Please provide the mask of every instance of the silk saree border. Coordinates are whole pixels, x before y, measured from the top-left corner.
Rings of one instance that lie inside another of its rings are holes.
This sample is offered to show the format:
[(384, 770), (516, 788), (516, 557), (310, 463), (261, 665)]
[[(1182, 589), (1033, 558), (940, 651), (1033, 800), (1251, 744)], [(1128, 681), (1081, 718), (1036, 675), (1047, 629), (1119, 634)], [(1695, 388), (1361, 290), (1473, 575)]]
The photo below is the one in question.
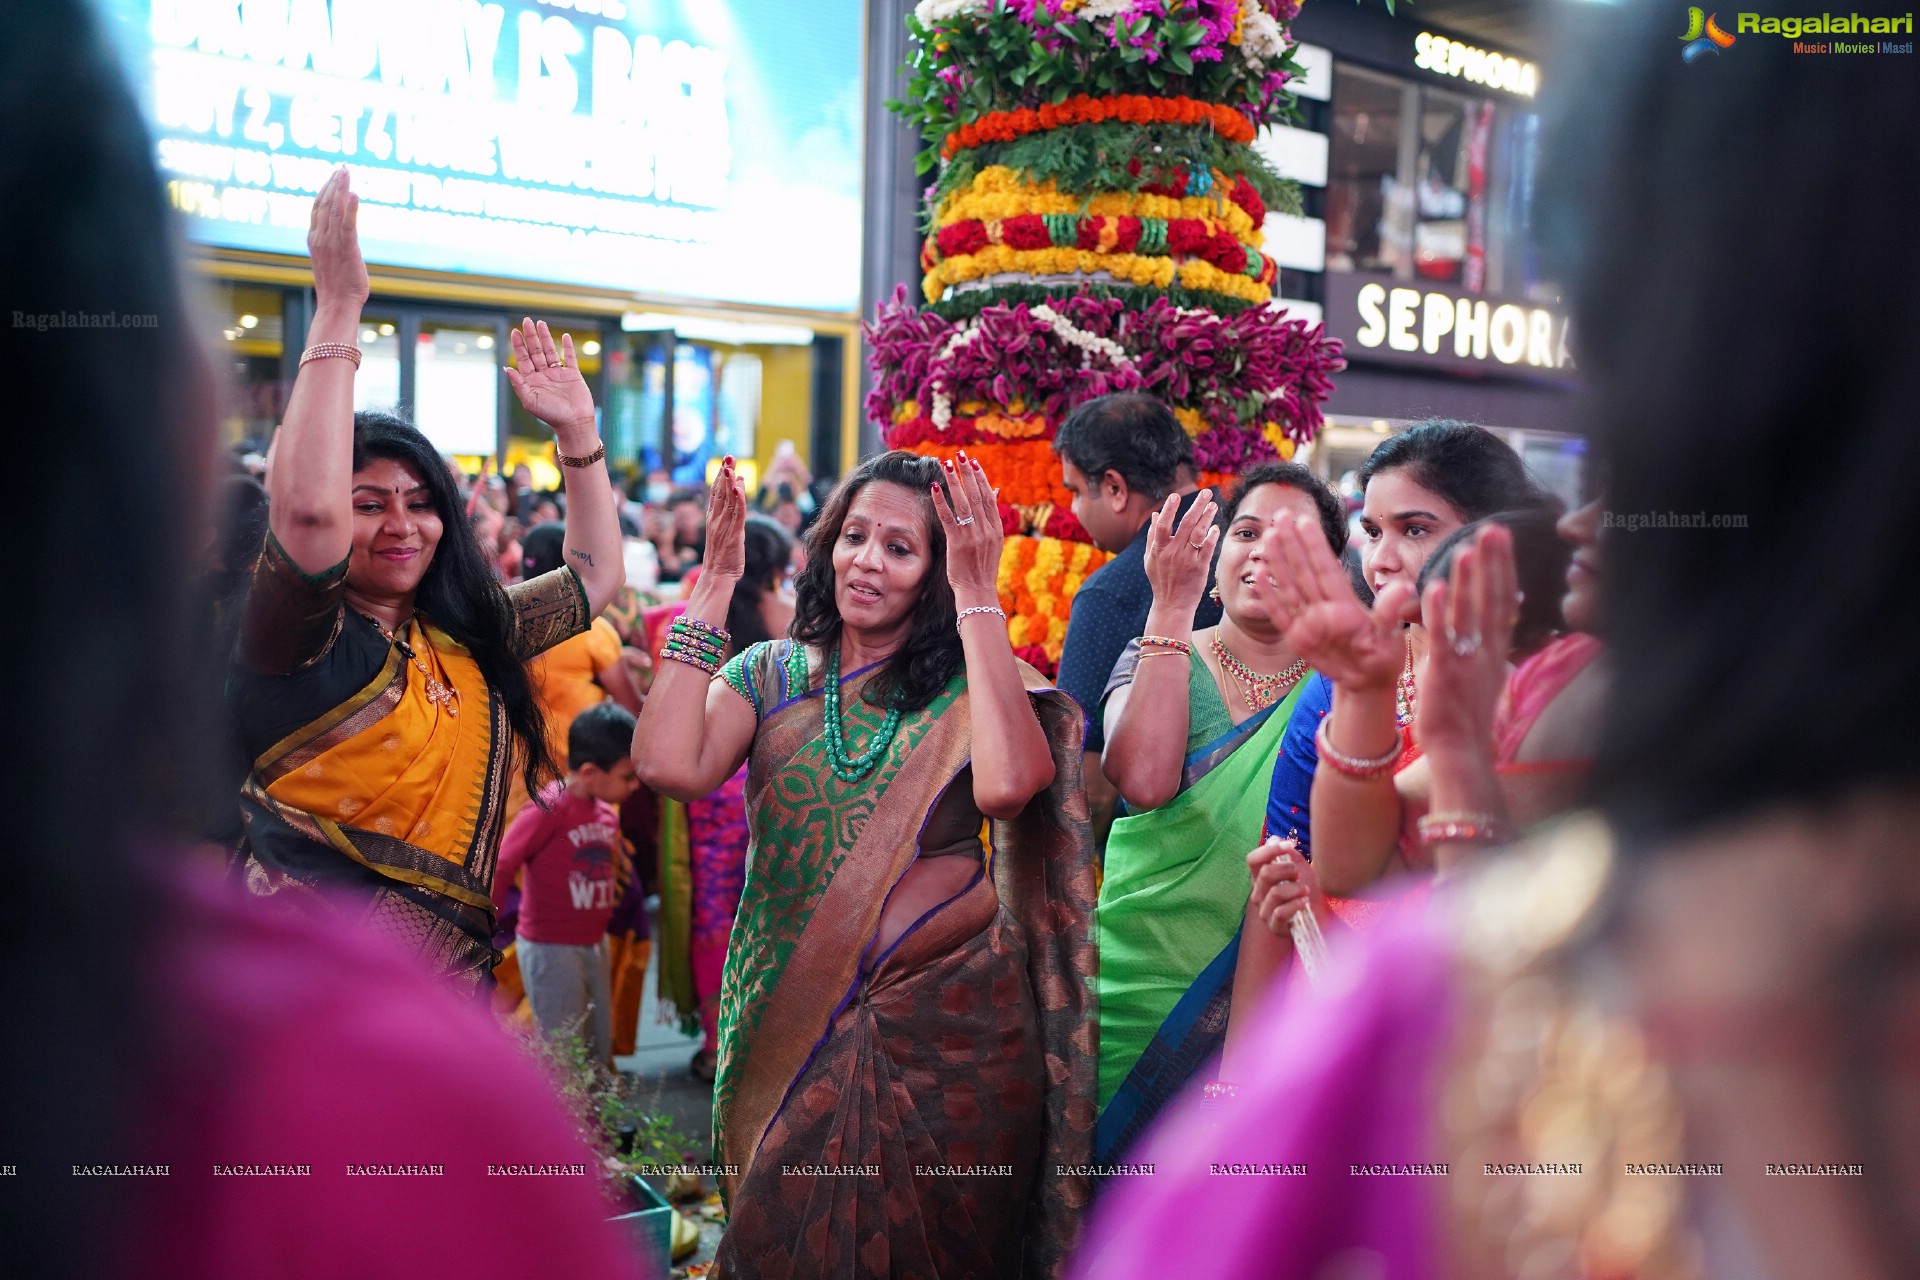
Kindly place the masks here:
[(273, 744), (254, 761), (254, 770), (267, 786), (344, 742), (386, 717), (399, 705), (407, 685), (405, 663), (396, 646), (389, 646), (386, 660), (371, 682), (319, 717)]

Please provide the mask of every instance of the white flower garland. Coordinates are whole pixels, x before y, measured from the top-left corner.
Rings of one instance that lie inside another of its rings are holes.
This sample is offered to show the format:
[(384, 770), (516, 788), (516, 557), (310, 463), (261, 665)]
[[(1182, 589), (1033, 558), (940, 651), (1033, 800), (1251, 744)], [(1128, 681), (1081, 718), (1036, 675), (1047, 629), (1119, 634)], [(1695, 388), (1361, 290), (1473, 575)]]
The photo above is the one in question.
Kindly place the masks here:
[[(1095, 354), (1103, 356), (1117, 368), (1133, 368), (1133, 361), (1118, 343), (1081, 329), (1045, 303), (1029, 308), (1029, 314), (1042, 322), (1063, 342), (1081, 350), (1083, 369)], [(930, 416), (936, 430), (944, 432), (951, 426), (954, 406), (951, 395), (942, 384), (942, 372), (947, 361), (978, 338), (980, 330), (976, 319), (963, 322), (948, 338), (934, 358), (929, 378), (932, 404)]]
[(1243, 12), (1241, 52), (1247, 62), (1257, 68), (1263, 68), (1269, 63), (1277, 61), (1284, 53), (1287, 47), (1283, 31), (1276, 19), (1264, 9), (1257, 0), (1243, 0)]
[(1042, 320), (1061, 340), (1082, 350), (1083, 354), (1082, 363), (1084, 368), (1088, 358), (1095, 353), (1102, 354), (1117, 367), (1132, 368), (1132, 362), (1124, 350), (1117, 342), (1097, 336), (1079, 328), (1044, 303), (1030, 308), (1030, 314)]
[(963, 13), (986, 10), (988, 0), (919, 0), (915, 7), (915, 17), (922, 26), (930, 26), (936, 23), (947, 21)]

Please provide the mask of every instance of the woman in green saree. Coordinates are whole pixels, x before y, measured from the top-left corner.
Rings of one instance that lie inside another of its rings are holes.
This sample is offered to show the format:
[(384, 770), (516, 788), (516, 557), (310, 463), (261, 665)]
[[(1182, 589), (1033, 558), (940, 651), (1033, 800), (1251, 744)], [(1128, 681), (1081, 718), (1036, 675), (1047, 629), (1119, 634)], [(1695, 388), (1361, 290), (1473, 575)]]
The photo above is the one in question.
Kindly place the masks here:
[(1056, 1274), (1076, 1232), (1093, 1121), (1092, 877), (1077, 707), (1012, 655), (994, 586), (1002, 539), (992, 485), (966, 455), (944, 465), (896, 451), (867, 461), (842, 483), (810, 530), (808, 565), (797, 583), (794, 637), (751, 646), (720, 668), (727, 602), (743, 569), (744, 490), (727, 460), (713, 487), (705, 570), (668, 639), (634, 742), (641, 777), (663, 795), (703, 796), (747, 761), (747, 876), (722, 980), (714, 1139), (732, 1215), (712, 1274), (727, 1277), (1038, 1277)]
[[(1146, 571), (1155, 595), (1144, 635), (1124, 649), (1102, 703), (1108, 735), (1102, 765), (1126, 807), (1109, 834), (1097, 911), (1100, 1112), (1095, 1142), (1097, 1162), (1117, 1161), (1169, 1100), (1221, 1051), (1233, 1001), (1241, 928), (1253, 885), (1245, 851), (1261, 842), (1268, 781), (1280, 742), (1310, 672), (1287, 647), (1273, 619), (1259, 541), (1272, 519), (1317, 517), (1336, 555), (1344, 549), (1347, 528), (1339, 500), (1303, 466), (1275, 462), (1246, 472), (1215, 526), (1212, 496), (1204, 495), (1175, 526), (1176, 507), (1164, 506), (1147, 534)], [(1191, 623), (1216, 544), (1220, 547), (1215, 583), (1224, 611), (1220, 625), (1194, 633)]]

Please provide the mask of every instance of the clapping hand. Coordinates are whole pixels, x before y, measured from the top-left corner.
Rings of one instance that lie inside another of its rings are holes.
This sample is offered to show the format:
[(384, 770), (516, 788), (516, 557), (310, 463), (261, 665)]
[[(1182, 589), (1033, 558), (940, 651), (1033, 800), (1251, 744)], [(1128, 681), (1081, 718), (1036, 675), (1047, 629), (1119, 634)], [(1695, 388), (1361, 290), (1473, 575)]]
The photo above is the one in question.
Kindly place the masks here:
[(348, 170), (343, 166), (335, 170), (322, 185), (313, 203), (307, 240), (317, 307), (335, 304), (361, 308), (371, 292), (368, 273), (357, 238), (357, 197), (351, 191)]
[(1493, 524), (1477, 533), (1470, 544), (1456, 549), (1448, 579), (1429, 582), (1423, 602), (1423, 618), (1432, 642), (1420, 689), (1417, 736), (1427, 751), (1457, 746), (1484, 751), (1490, 763), (1494, 713), (1505, 685), (1519, 598), (1510, 530)]
[(703, 585), (710, 576), (716, 581), (737, 584), (745, 572), (744, 536), (747, 508), (743, 479), (738, 475), (733, 457), (728, 454), (714, 477), (710, 492), (702, 575)]
[(1261, 542), (1276, 609), (1275, 622), (1282, 627), (1286, 644), (1313, 667), (1339, 685), (1357, 689), (1390, 686), (1403, 667), (1407, 648), (1401, 626), (1413, 618), (1413, 589), (1401, 583), (1390, 584), (1379, 594), (1371, 610), (1359, 601), (1340, 561), (1332, 554), (1318, 520), (1308, 517), (1274, 519)]
[(1184, 516), (1178, 515), (1179, 494), (1170, 494), (1151, 518), (1146, 545), (1144, 570), (1152, 588), (1154, 604), (1167, 606), (1183, 618), (1190, 618), (1200, 603), (1220, 533), (1214, 518), (1216, 506), (1212, 491), (1202, 490)]
[(956, 599), (995, 599), (1004, 535), (999, 514), (997, 494), (978, 462), (961, 451), (955, 460), (944, 463), (946, 482), (944, 493), (938, 484), (932, 488), (933, 505), (945, 535), (947, 570)]
[(1311, 863), (1299, 855), (1295, 840), (1272, 837), (1248, 854), (1247, 859), (1253, 875), (1253, 887), (1250, 901), (1256, 913), (1270, 931), (1282, 937), (1290, 937), (1291, 920), (1303, 909), (1312, 909), (1316, 915), (1324, 913), (1324, 899), (1320, 893)]
[(564, 437), (591, 434), (594, 428), (594, 407), (591, 393), (576, 363), (571, 334), (563, 334), (557, 347), (547, 324), (524, 318), (520, 327), (509, 331), (514, 364), (505, 367), (506, 376), (519, 401), (529, 414), (553, 429), (564, 445)]

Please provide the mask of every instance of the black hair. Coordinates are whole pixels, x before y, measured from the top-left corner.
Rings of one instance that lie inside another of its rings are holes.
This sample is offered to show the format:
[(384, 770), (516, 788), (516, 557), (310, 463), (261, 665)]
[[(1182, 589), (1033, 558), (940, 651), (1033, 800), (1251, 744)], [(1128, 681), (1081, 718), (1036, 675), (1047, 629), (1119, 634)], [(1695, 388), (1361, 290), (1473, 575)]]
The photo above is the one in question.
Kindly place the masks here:
[(1556, 508), (1543, 506), (1497, 513), (1452, 530), (1432, 551), (1418, 575), (1417, 590), (1423, 598), (1428, 585), (1436, 579), (1450, 581), (1455, 551), (1489, 525), (1500, 524), (1511, 532), (1517, 584), (1522, 597), (1512, 639), (1512, 652), (1516, 660), (1535, 652), (1566, 627), (1561, 610), (1573, 548), (1557, 535), (1559, 513)]
[(796, 612), (791, 634), (796, 641), (832, 651), (839, 645), (843, 623), (835, 602), (835, 575), (831, 556), (855, 496), (870, 483), (894, 483), (916, 495), (929, 536), (930, 562), (910, 632), (892, 660), (866, 685), (863, 700), (905, 712), (919, 711), (931, 703), (964, 665), (952, 590), (947, 574), (944, 529), (932, 507), (931, 486), (946, 488), (940, 465), (934, 460), (896, 449), (876, 456), (861, 464), (832, 491), (806, 535), (807, 562), (796, 582)]
[(211, 570), (211, 583), (214, 599), (229, 612), (248, 583), (253, 565), (261, 550), (268, 525), (268, 495), (263, 485), (250, 476), (242, 474), (222, 478), (216, 488), (215, 562)]
[(1295, 489), (1312, 499), (1330, 547), (1336, 557), (1344, 555), (1349, 538), (1349, 527), (1344, 505), (1328, 485), (1304, 465), (1290, 462), (1269, 462), (1252, 466), (1240, 476), (1221, 512), (1218, 523), (1223, 531), (1230, 526), (1246, 496), (1263, 485), (1278, 485)]
[(1414, 482), (1445, 499), (1467, 523), (1503, 511), (1540, 506), (1551, 500), (1533, 480), (1516, 452), (1485, 427), (1452, 420), (1430, 418), (1377, 445), (1358, 475), (1363, 492), (1373, 478), (1391, 469), (1409, 468)]
[[(13, 807), (0, 857), (12, 912), (0, 939), (0, 970), (9, 976), (8, 1031), (0, 1040), (0, 1132), (17, 1174), (0, 1194), (0, 1275), (79, 1277), (112, 1274), (125, 1238), (100, 1226), (131, 1214), (143, 1195), (133, 1179), (64, 1177), (66, 1168), (128, 1152), (164, 1068), (166, 991), (156, 973), (156, 939), (174, 920), (163, 906), (200, 795), (216, 781), (205, 748), (217, 733), (218, 667), (207, 595), (194, 589), (212, 525), (206, 461), (216, 450), (214, 390), (182, 287), (173, 214), (153, 161), (153, 144), (89, 5), (67, 0), (9, 7), (0, 53), (0, 118), (33, 124), (0, 131), (0, 298), (26, 317), (0, 346), (0, 374), (8, 388), (9, 442), (22, 475), (84, 475), (81, 484), (16, 486), (9, 504), (30, 545), (9, 570), (16, 612), (0, 630), (0, 694), (20, 745), (9, 783), (31, 801)], [(61, 326), (73, 314), (115, 318), (113, 325)], [(84, 424), (87, 462), (75, 463), (75, 424)], [(102, 743), (111, 745), (112, 778), (102, 781)]]
[(536, 526), (521, 539), (522, 553), (522, 577), (531, 578), (560, 567), (564, 564), (565, 523), (558, 521), (551, 521)]
[(442, 537), (415, 593), (415, 609), (469, 650), (494, 696), (500, 699), (513, 738), (510, 759), (520, 768), (528, 794), (536, 796), (544, 783), (560, 774), (546, 743), (543, 713), (525, 665), (513, 649), (514, 621), (508, 598), (470, 533), (452, 476), (427, 438), (414, 426), (389, 412), (363, 411), (354, 414), (353, 469), (357, 472), (376, 459), (390, 459), (409, 467), (422, 481), (443, 523)]
[(698, 504), (704, 508), (706, 500), (698, 490), (690, 487), (679, 487), (671, 490), (667, 503), (668, 508), (689, 503)]
[(607, 700), (589, 707), (577, 714), (568, 728), (568, 768), (577, 770), (588, 763), (605, 770), (612, 767), (631, 753), (636, 720), (633, 714), (615, 702)]
[(760, 603), (764, 594), (777, 588), (791, 559), (794, 540), (784, 527), (766, 516), (751, 513), (745, 521), (744, 574), (736, 585), (729, 603), (726, 622), (734, 652), (739, 652), (753, 644), (773, 639), (761, 615)]
[(1194, 464), (1191, 441), (1165, 402), (1139, 392), (1122, 392), (1096, 397), (1075, 407), (1058, 428), (1053, 444), (1055, 454), (1072, 462), (1092, 485), (1098, 485), (1107, 471), (1116, 471), (1133, 490), (1157, 503), (1173, 491), (1179, 466)]
[[(1920, 402), (1920, 259), (1912, 251), (1912, 201), (1886, 171), (1888, 157), (1920, 155), (1920, 84), (1907, 60), (1721, 56), (1687, 67), (1646, 14), (1604, 16), (1610, 67), (1556, 123), (1556, 136), (1582, 156), (1556, 173), (1555, 247), (1583, 259), (1574, 297), (1588, 426), (1611, 511), (1633, 517), (1704, 516), (1710, 527), (1603, 528), (1605, 632), (1615, 673), (1593, 779), (1608, 816), (1638, 844), (1670, 840), (1770, 808), (1829, 804), (1852, 792), (1920, 783), (1920, 741), (1899, 709), (1899, 691), (1911, 687), (1920, 598), (1901, 577), (1897, 549), (1907, 545), (1920, 459), (1913, 407)], [(1630, 164), (1637, 199), (1600, 175)]]

